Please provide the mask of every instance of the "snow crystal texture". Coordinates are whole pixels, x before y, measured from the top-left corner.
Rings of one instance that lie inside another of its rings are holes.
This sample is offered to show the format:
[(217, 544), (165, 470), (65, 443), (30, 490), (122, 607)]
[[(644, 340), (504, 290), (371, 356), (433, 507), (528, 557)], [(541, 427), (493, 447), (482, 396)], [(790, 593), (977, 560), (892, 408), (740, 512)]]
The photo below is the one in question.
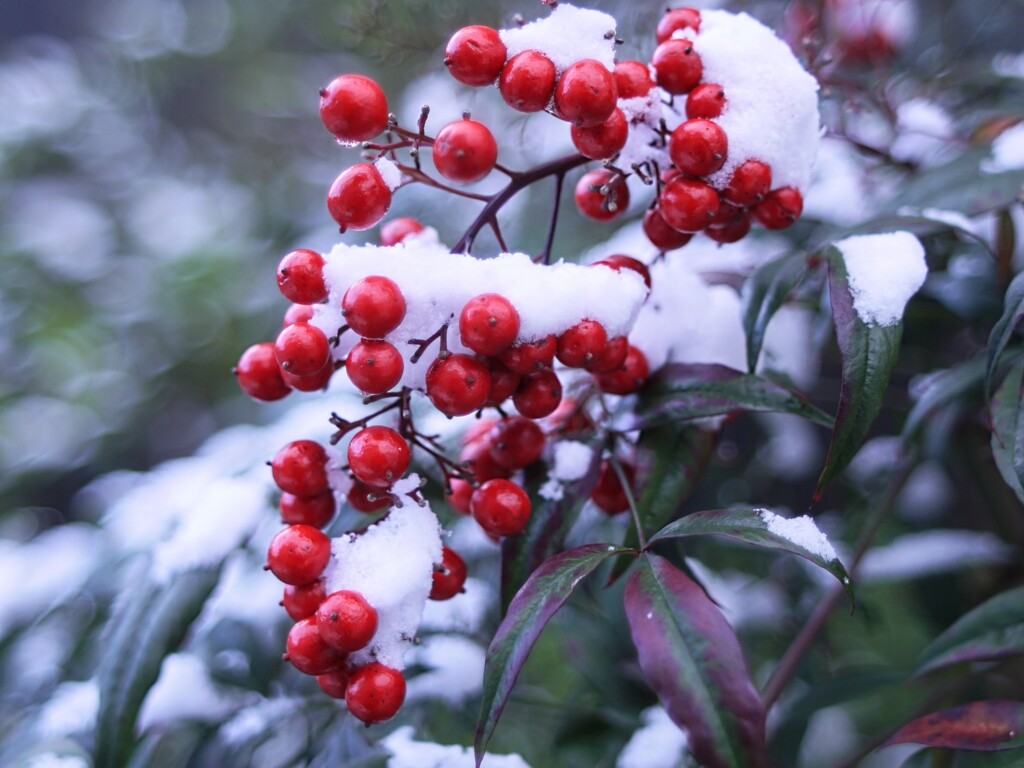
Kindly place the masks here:
[(901, 321), (907, 303), (923, 284), (927, 274), (924, 248), (916, 237), (910, 233), (901, 231), (892, 233), (854, 236), (835, 243), (842, 254), (849, 277), (849, 285), (857, 315), (868, 325), (892, 326)]

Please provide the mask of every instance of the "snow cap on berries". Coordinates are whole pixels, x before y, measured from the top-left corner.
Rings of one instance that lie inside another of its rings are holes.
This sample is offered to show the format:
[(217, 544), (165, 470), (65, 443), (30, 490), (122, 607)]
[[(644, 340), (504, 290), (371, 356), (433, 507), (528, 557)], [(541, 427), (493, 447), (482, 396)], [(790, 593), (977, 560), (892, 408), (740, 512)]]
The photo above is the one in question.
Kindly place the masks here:
[(591, 9), (579, 8), (559, 2), (548, 17), (528, 23), (521, 27), (498, 31), (506, 48), (509, 59), (522, 52), (530, 50), (539, 51), (549, 58), (560, 73), (575, 62), (585, 59), (597, 60), (611, 71), (614, 66), (616, 20), (608, 14)]

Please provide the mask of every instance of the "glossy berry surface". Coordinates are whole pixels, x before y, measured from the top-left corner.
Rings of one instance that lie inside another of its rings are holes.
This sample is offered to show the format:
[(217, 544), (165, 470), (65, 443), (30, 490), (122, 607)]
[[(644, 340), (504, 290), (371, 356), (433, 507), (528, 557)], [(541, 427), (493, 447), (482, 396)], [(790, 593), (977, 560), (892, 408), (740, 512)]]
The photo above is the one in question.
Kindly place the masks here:
[(642, 352), (634, 346), (630, 346), (623, 364), (614, 371), (596, 376), (596, 381), (600, 390), (606, 393), (618, 395), (627, 395), (638, 391), (646, 381), (649, 375), (649, 367), (646, 358)]
[(713, 188), (701, 181), (679, 176), (664, 186), (659, 202), (659, 210), (664, 221), (672, 228), (685, 233), (695, 233), (701, 231), (714, 221), (719, 205), (719, 195)]
[(326, 597), (323, 580), (319, 579), (308, 584), (300, 585), (286, 585), (284, 589), (282, 604), (289, 616), (295, 621), (314, 616), (321, 603)]
[(539, 112), (547, 107), (553, 96), (557, 74), (555, 66), (548, 57), (537, 51), (530, 50), (518, 54), (509, 60), (501, 72), (499, 80), (499, 92), (507, 104), (515, 110), (528, 113)]
[(729, 244), (737, 242), (745, 237), (751, 229), (751, 218), (749, 214), (745, 213), (724, 223), (712, 225), (705, 230), (705, 234), (712, 240), (721, 244)]
[(369, 486), (376, 488), (387, 488), (402, 477), (408, 469), (411, 461), (411, 453), (408, 443), (392, 428), (377, 425), (365, 428), (358, 432), (350, 442), (347, 455), (350, 468), (357, 479)]
[(407, 306), (405, 298), (397, 284), (389, 278), (375, 275), (366, 277), (352, 284), (342, 298), (342, 311), (345, 321), (354, 332), (365, 338), (372, 339), (381, 339), (398, 328), (406, 316)]
[(387, 341), (363, 339), (353, 346), (346, 358), (345, 370), (353, 384), (365, 394), (380, 394), (390, 391), (399, 383), (404, 372), (404, 360), (396, 347)]
[(552, 369), (546, 368), (531, 374), (525, 375), (513, 397), (513, 403), (520, 414), (528, 418), (535, 419), (542, 418), (554, 412), (561, 400), (562, 394), (562, 388), (560, 380)]
[(489, 129), (481, 123), (472, 120), (464, 119), (448, 125), (438, 133), (433, 146), (433, 158), (435, 166), (440, 174), (449, 180), (459, 183), (471, 183), (482, 179), (489, 174), (496, 164), (498, 152), (497, 142)]
[(511, 474), (511, 470), (504, 468), (495, 461), (490, 451), (491, 445), (489, 439), (482, 439), (465, 444), (459, 456), (459, 463), (472, 473), (476, 482), (480, 483), (497, 478), (506, 478)]
[(329, 562), (331, 554), (330, 539), (319, 529), (306, 525), (292, 525), (282, 530), (272, 538), (268, 551), (268, 568), (278, 579), (286, 584), (298, 586), (316, 581), (321, 575)]
[(333, 493), (329, 488), (313, 495), (301, 496), (289, 493), (283, 493), (280, 502), (281, 521), (288, 525), (299, 524), (309, 525), (318, 528), (325, 528), (332, 520), (336, 511), (337, 504)]
[(330, 348), (326, 335), (318, 328), (306, 322), (300, 322), (283, 328), (275, 341), (275, 353), (277, 362), (282, 370), (297, 376), (305, 376), (317, 373), (326, 365), (330, 357)]
[[(591, 501), (607, 514), (612, 515), (627, 511), (629, 507), (629, 501), (619, 476), (610, 460), (606, 459), (601, 462), (597, 482), (591, 494)], [(626, 462), (620, 462), (620, 466), (623, 473), (632, 488), (634, 474), (634, 468)]]
[(406, 692), (406, 680), (399, 670), (374, 662), (353, 672), (350, 677), (345, 695), (345, 700), (351, 715), (368, 725), (384, 722), (392, 718), (400, 709), (404, 701)]
[(328, 384), (333, 375), (335, 368), (332, 360), (328, 359), (324, 366), (318, 371), (312, 374), (300, 376), (293, 374), (288, 371), (282, 371), (282, 376), (286, 384), (294, 390), (305, 392), (312, 392), (323, 390)]
[(334, 181), (328, 193), (327, 203), (329, 212), (339, 226), (341, 232), (352, 230), (360, 231), (372, 228), (381, 221), (389, 209), (392, 201), (392, 192), (375, 166), (367, 163), (361, 163), (350, 167), (341, 173)]
[(771, 168), (766, 164), (758, 160), (747, 160), (736, 168), (726, 188), (722, 193), (723, 198), (732, 204), (743, 207), (751, 207), (762, 201), (769, 192), (772, 180)]
[(314, 304), (326, 300), (328, 293), (323, 274), (324, 260), (320, 254), (306, 249), (298, 249), (287, 254), (279, 264), (277, 274), (277, 284), (283, 296), (290, 301), (299, 304)]
[(709, 83), (704, 83), (695, 87), (688, 95), (686, 102), (686, 116), (691, 119), (698, 118), (712, 119), (720, 116), (726, 107), (727, 101), (724, 89), (720, 85)]
[(617, 91), (619, 99), (628, 99), (646, 96), (654, 86), (648, 67), (645, 63), (639, 61), (631, 60), (616, 63), (613, 73), (616, 83)]
[(284, 381), (276, 355), (276, 349), (273, 343), (267, 342), (253, 345), (244, 351), (234, 369), (239, 385), (246, 394), (253, 399), (265, 402), (280, 400), (290, 393), (291, 389)]
[(347, 590), (341, 590), (328, 596), (318, 608), (316, 618), (318, 629), (322, 639), (333, 648), (344, 653), (350, 653), (361, 649), (368, 645), (378, 628), (378, 615), (376, 610), (360, 593)]
[(771, 230), (781, 230), (789, 227), (799, 218), (803, 210), (803, 198), (799, 191), (791, 187), (785, 187), (770, 191), (764, 199), (754, 207), (752, 212), (755, 219), (764, 227)]
[(645, 235), (651, 243), (661, 251), (669, 251), (685, 246), (692, 238), (692, 234), (681, 232), (670, 226), (663, 217), (659, 207), (655, 206), (645, 212), (642, 222), (642, 228)]
[(491, 379), (491, 386), (485, 405), (490, 406), (500, 405), (515, 393), (523, 375), (512, 370), (495, 358), (488, 358), (486, 362)]
[(552, 334), (541, 339), (512, 346), (500, 354), (500, 361), (511, 370), (524, 375), (535, 372), (541, 369), (552, 365), (557, 347), (557, 338)]
[(681, 124), (671, 134), (669, 140), (669, 154), (672, 161), (682, 173), (693, 176), (707, 176), (721, 169), (727, 160), (728, 142), (725, 131), (711, 120), (696, 117)]
[(519, 333), (520, 323), (519, 313), (506, 297), (494, 293), (485, 293), (472, 298), (464, 305), (459, 318), (459, 331), (462, 344), (481, 355), (494, 356), (506, 349), (514, 342)]
[(439, 357), (431, 365), (426, 374), (426, 392), (435, 408), (450, 417), (466, 415), (482, 408), (490, 395), (491, 381), (489, 369), (485, 363), (471, 356), (462, 354), (453, 354), (446, 357)]
[(424, 231), (425, 227), (421, 222), (414, 218), (408, 217), (400, 217), (388, 221), (381, 226), (380, 237), (381, 245), (388, 247), (398, 244)]
[(624, 112), (617, 107), (605, 121), (593, 127), (585, 128), (573, 125), (571, 129), (571, 138), (574, 145), (581, 154), (592, 159), (608, 159), (619, 153), (625, 145), (628, 138), (629, 124)]
[(624, 269), (632, 271), (639, 275), (643, 280), (647, 288), (650, 289), (652, 285), (650, 272), (646, 264), (632, 257), (622, 254), (613, 254), (592, 264), (592, 266), (604, 266), (612, 269), (618, 272)]
[(611, 171), (603, 168), (587, 172), (581, 177), (575, 189), (575, 199), (578, 210), (586, 217), (596, 221), (606, 222), (621, 216), (628, 208), (630, 196), (628, 188), (624, 180)]
[(378, 488), (367, 485), (356, 479), (347, 494), (347, 503), (357, 511), (369, 514), (384, 511), (392, 505), (392, 500)]
[(386, 95), (379, 85), (372, 79), (359, 75), (348, 74), (340, 76), (331, 81), (320, 93), (320, 116), (326, 128), (338, 139), (345, 142), (360, 142), (372, 139), (382, 133), (387, 126), (389, 113)]
[(690, 41), (679, 39), (670, 39), (658, 45), (652, 57), (652, 66), (655, 72), (656, 83), (667, 92), (674, 95), (686, 94), (698, 85), (703, 75), (703, 63)]
[(286, 648), (286, 659), (301, 672), (310, 675), (320, 675), (335, 669), (344, 662), (343, 655), (324, 642), (318, 630), (316, 618), (308, 617), (297, 622), (288, 633)]
[(471, 499), (471, 512), (474, 518), (486, 532), (499, 537), (517, 535), (523, 532), (531, 517), (532, 509), (530, 498), (520, 486), (509, 480), (500, 478), (487, 481), (476, 490)]
[(328, 457), (325, 448), (316, 441), (306, 440), (298, 440), (287, 444), (278, 451), (271, 462), (271, 468), (274, 482), (282, 491), (299, 496), (312, 496), (328, 489), (329, 484), (326, 466)]
[(479, 87), (489, 85), (495, 81), (506, 61), (507, 51), (496, 29), (480, 25), (466, 26), (457, 31), (448, 42), (445, 53), (444, 63), (451, 75), (460, 82), (467, 85)]
[(546, 443), (546, 438), (540, 426), (534, 421), (527, 418), (513, 416), (499, 420), (492, 428), (488, 436), (490, 456), (501, 466), (510, 470), (525, 468), (540, 459)]
[(656, 30), (656, 40), (660, 44), (670, 39), (676, 31), (691, 29), (695, 31), (700, 31), (701, 17), (699, 10), (691, 8), (668, 9), (658, 22)]
[(466, 515), (470, 514), (470, 502), (474, 487), (470, 482), (459, 478), (453, 478), (450, 482), (450, 492), (446, 494), (446, 501), (452, 509), (461, 514)]
[(349, 673), (345, 668), (340, 668), (317, 676), (317, 682), (322, 691), (332, 698), (339, 699), (344, 699), (347, 688), (349, 679)]
[(623, 336), (609, 339), (601, 352), (584, 367), (589, 371), (595, 373), (611, 373), (623, 365), (627, 356), (629, 347), (628, 337)]
[(442, 561), (439, 566), (435, 565), (433, 573), (431, 590), (429, 595), (429, 599), (441, 601), (451, 599), (464, 590), (464, 586), (467, 576), (467, 567), (463, 558), (450, 548), (444, 547), (442, 551)]
[(618, 96), (614, 75), (598, 61), (590, 59), (583, 59), (572, 64), (563, 72), (556, 85), (554, 93), (554, 101), (556, 114), (574, 125), (581, 127), (594, 127), (604, 122), (615, 111)]
[(558, 345), (556, 355), (559, 361), (568, 367), (581, 368), (592, 362), (603, 350), (607, 342), (607, 333), (605, 329), (599, 322), (588, 319), (584, 319), (561, 334), (558, 338)]

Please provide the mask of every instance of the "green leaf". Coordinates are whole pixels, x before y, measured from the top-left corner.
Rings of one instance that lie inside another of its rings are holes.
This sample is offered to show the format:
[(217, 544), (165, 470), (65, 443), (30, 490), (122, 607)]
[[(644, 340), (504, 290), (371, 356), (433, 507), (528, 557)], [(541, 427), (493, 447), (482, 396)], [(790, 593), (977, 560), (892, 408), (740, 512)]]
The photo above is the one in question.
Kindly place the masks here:
[(748, 370), (752, 374), (756, 369), (767, 328), (771, 319), (787, 298), (800, 285), (810, 268), (806, 255), (797, 253), (787, 255), (762, 265), (750, 275), (744, 284), (741, 295), (742, 305), (742, 322), (746, 338), (746, 350)]
[(765, 765), (765, 709), (752, 681), (736, 635), (720, 611), (697, 584), (665, 559), (645, 553), (629, 581), (624, 596), (627, 618), (643, 675), (676, 725), (686, 730), (689, 748), (699, 763), (710, 768), (735, 768)]
[(746, 374), (723, 365), (670, 363), (658, 371), (648, 383), (635, 411), (636, 419), (631, 428), (642, 428), (656, 425), (669, 420), (682, 421), (741, 412), (780, 412), (800, 416), (820, 425), (830, 428), (834, 425), (831, 417), (814, 406), (803, 396), (794, 391), (754, 374)]
[(1003, 353), (1013, 334), (1024, 316), (1024, 271), (1010, 283), (1005, 294), (1003, 314), (993, 327), (988, 340), (987, 349), (987, 360), (985, 372), (985, 396), (987, 400), (992, 390), (995, 373)]
[[(650, 539), (649, 543), (692, 536), (713, 535), (722, 536), (765, 548), (785, 551), (807, 559), (835, 576), (845, 588), (852, 599), (850, 580), (845, 568), (833, 552), (828, 553), (824, 545), (828, 543), (823, 534), (814, 535), (809, 527), (802, 526), (797, 536), (792, 533), (794, 524), (773, 516), (767, 519), (767, 510), (749, 507), (736, 507), (728, 509), (701, 511), (690, 514), (668, 525)], [(775, 531), (770, 529), (768, 520), (774, 521)], [(788, 537), (783, 533), (789, 533), (792, 538)]]
[(917, 674), (955, 664), (976, 661), (986, 661), (1024, 654), (1024, 585), (995, 596), (965, 614), (931, 643), (922, 653), (918, 665)]
[(110, 619), (99, 673), (100, 699), (96, 736), (96, 768), (118, 768), (125, 765), (135, 746), (135, 724), (143, 699), (158, 677), (164, 658), (176, 649), (217, 584), (219, 568), (198, 568), (178, 575), (168, 584), (157, 584), (151, 581), (132, 584), (129, 598)]
[(985, 700), (972, 703), (920, 717), (901, 728), (887, 741), (887, 745), (909, 743), (951, 749), (986, 751), (997, 751), (1024, 747), (1024, 703), (1004, 700)]
[(533, 647), (547, 623), (574, 591), (579, 582), (609, 558), (624, 554), (630, 550), (603, 544), (591, 544), (560, 553), (541, 564), (515, 596), (488, 649), (485, 664), (481, 710), (474, 743), (477, 765), (479, 765), (516, 680)]
[(834, 431), (825, 466), (820, 477), (813, 499), (818, 500), (827, 484), (847, 466), (860, 447), (881, 407), (891, 373), (898, 356), (902, 330), (902, 321), (890, 326), (870, 325), (863, 322), (854, 309), (846, 268), (841, 253), (833, 247), (829, 252), (830, 296), (834, 323), (842, 361), (842, 384)]
[(1001, 384), (990, 404), (992, 429), (991, 445), (996, 465), (1004, 480), (1022, 502), (1024, 502), (1024, 367), (1018, 366), (1012, 369)]
[(928, 418), (938, 410), (951, 404), (980, 398), (985, 368), (985, 360), (979, 356), (948, 369), (929, 373), (926, 378), (917, 401), (908, 415), (902, 431), (902, 436), (904, 440), (914, 437)]
[(970, 216), (1007, 207), (1015, 201), (1024, 182), (1024, 172), (1018, 170), (990, 174), (982, 170), (981, 164), (990, 158), (990, 148), (986, 146), (961, 153), (949, 163), (924, 170), (899, 188), (898, 194), (891, 200), (880, 207), (884, 210), (896, 210), (904, 206), (919, 208), (935, 208), (959, 211)]

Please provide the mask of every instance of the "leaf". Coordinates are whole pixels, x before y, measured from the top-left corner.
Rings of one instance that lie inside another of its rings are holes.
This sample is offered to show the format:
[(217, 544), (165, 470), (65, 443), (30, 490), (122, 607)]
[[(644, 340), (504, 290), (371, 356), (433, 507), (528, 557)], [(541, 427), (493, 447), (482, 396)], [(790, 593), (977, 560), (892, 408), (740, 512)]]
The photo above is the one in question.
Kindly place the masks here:
[(635, 411), (637, 417), (631, 428), (643, 428), (673, 420), (677, 421), (725, 415), (737, 412), (781, 412), (800, 416), (820, 425), (830, 428), (834, 425), (831, 417), (814, 406), (803, 396), (787, 388), (754, 374), (747, 374), (723, 365), (669, 363), (651, 378)]
[(717, 535), (752, 544), (765, 548), (786, 551), (809, 560), (836, 577), (852, 597), (849, 575), (837, 556), (827, 557), (792, 539), (770, 530), (768, 523), (762, 514), (768, 510), (748, 507), (736, 507), (730, 509), (701, 511), (690, 514), (668, 525), (650, 539), (649, 543), (692, 536)]
[(854, 308), (845, 265), (839, 251), (833, 248), (829, 254), (829, 276), (832, 313), (842, 361), (842, 384), (834, 431), (825, 466), (819, 479), (813, 500), (818, 501), (826, 485), (847, 466), (861, 445), (880, 409), (899, 350), (902, 328), (902, 322), (889, 326), (869, 325), (861, 320)]
[(991, 403), (991, 422), (993, 426), (991, 445), (996, 465), (1004, 480), (1022, 502), (1024, 502), (1024, 368), (1017, 366), (1010, 371), (997, 391)]
[(738, 641), (734, 632), (719, 610), (696, 583), (666, 560), (646, 553), (628, 582), (625, 594), (626, 615), (643, 674), (676, 725), (686, 730), (690, 749), (700, 764), (712, 768), (734, 768), (763, 765), (765, 760), (765, 716), (763, 704), (752, 682)]
[(930, 714), (914, 720), (901, 728), (887, 741), (887, 745), (906, 743), (921, 744), (932, 747), (980, 751), (996, 751), (1024, 747), (1024, 703), (1004, 700), (984, 700)]
[(515, 596), (488, 649), (485, 664), (481, 711), (478, 722), (475, 741), (476, 761), (479, 766), (515, 682), (533, 647), (547, 623), (569, 597), (581, 580), (591, 573), (608, 558), (624, 554), (630, 550), (603, 544), (591, 544), (560, 553), (544, 562), (531, 576)]
[(800, 284), (810, 269), (807, 257), (803, 254), (789, 254), (761, 266), (749, 276), (743, 287), (741, 295), (742, 305), (742, 322), (746, 338), (746, 349), (748, 372), (753, 373), (756, 369), (767, 328), (771, 319), (787, 298)]
[(149, 581), (132, 586), (130, 599), (114, 614), (109, 622), (99, 674), (100, 702), (96, 734), (95, 766), (116, 768), (125, 765), (135, 746), (135, 724), (143, 699), (158, 677), (163, 659), (178, 646), (217, 584), (220, 568), (198, 568), (179, 575), (170, 583), (162, 585)]
[(1024, 585), (994, 596), (964, 615), (942, 633), (922, 652), (918, 667), (917, 674), (959, 663), (975, 661), (988, 661), (1024, 654)]
[(1003, 314), (993, 327), (988, 340), (987, 349), (987, 360), (985, 372), (985, 398), (988, 399), (992, 390), (995, 373), (1001, 357), (1014, 332), (1024, 316), (1024, 271), (1010, 283), (1005, 294)]
[(902, 431), (903, 440), (909, 440), (919, 431), (925, 420), (939, 409), (952, 403), (980, 396), (985, 367), (983, 358), (979, 356), (964, 362), (954, 367), (928, 374), (917, 401), (908, 415)]
[(960, 153), (957, 158), (946, 164), (927, 169), (900, 186), (897, 196), (881, 206), (881, 210), (896, 210), (905, 206), (954, 210), (970, 215), (974, 215), (1007, 207), (1015, 201), (1024, 182), (1024, 173), (1017, 171), (990, 173), (983, 171), (980, 165), (990, 157), (990, 148), (986, 146)]

